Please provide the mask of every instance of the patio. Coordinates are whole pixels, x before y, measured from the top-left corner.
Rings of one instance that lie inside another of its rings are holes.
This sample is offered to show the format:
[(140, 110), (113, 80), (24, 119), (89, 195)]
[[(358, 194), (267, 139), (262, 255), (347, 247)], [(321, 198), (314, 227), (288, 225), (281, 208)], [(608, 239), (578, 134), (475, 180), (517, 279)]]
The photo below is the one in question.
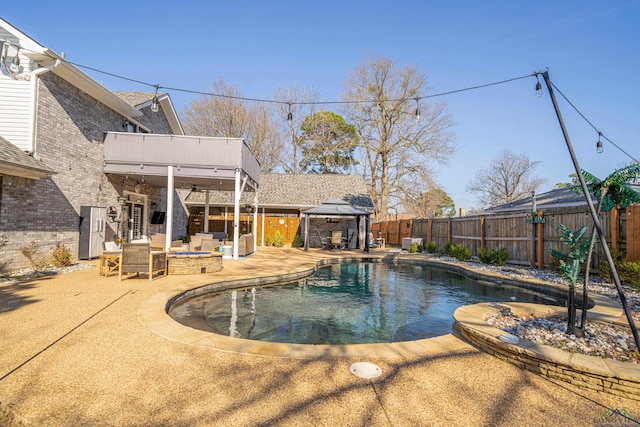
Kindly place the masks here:
[[(248, 259), (225, 264), (222, 271), (212, 275), (170, 276), (157, 280), (134, 279), (118, 282), (117, 277), (98, 276), (96, 259), (93, 268), (16, 284), (0, 284), (0, 335), (4, 344), (0, 357), (0, 399), (3, 409), (10, 404), (17, 420), (27, 425), (234, 425), (348, 425), (377, 426), (460, 425), (590, 425), (609, 408), (619, 408), (638, 415), (639, 402), (595, 392), (540, 377), (484, 353), (452, 335), (433, 338), (418, 356), (408, 352), (390, 357), (356, 357), (349, 359), (294, 359), (228, 352), (196, 345), (192, 346), (158, 336), (139, 321), (139, 308), (165, 291), (173, 293), (204, 284), (242, 278), (266, 277), (287, 272), (299, 272), (312, 268), (319, 259), (390, 255), (384, 250), (374, 250), (367, 256), (358, 251), (336, 252), (265, 247)], [(352, 362), (368, 361), (382, 367), (383, 375), (371, 381), (358, 378), (348, 371)]]

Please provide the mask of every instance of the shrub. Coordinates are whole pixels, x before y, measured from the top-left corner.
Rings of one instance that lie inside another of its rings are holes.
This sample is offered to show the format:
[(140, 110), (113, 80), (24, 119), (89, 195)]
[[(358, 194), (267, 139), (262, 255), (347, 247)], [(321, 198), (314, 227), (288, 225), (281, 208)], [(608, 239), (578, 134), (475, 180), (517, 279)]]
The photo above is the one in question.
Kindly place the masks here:
[[(626, 283), (633, 288), (640, 289), (640, 262), (636, 261), (628, 261), (624, 258), (624, 254), (619, 251), (612, 251), (612, 256), (620, 281)], [(613, 280), (610, 267), (605, 258), (600, 261), (600, 274), (603, 280), (611, 283)]]
[[(9, 272), (9, 267), (11, 263), (11, 261), (6, 259), (1, 261), (0, 262), (0, 276)], [(3, 234), (4, 235), (0, 235), (0, 249), (4, 248), (7, 245), (8, 241), (7, 235)]]
[(33, 240), (30, 244), (23, 246), (19, 248), (21, 252), (29, 261), (34, 271), (42, 271), (48, 264), (47, 260), (42, 252), (38, 243)]
[(273, 246), (273, 237), (269, 236), (267, 236), (265, 240), (265, 246)]
[(53, 252), (51, 258), (51, 263), (55, 266), (59, 268), (69, 266), (71, 263), (71, 253), (69, 249), (63, 244), (58, 243), (55, 250)]
[(461, 244), (453, 244), (449, 249), (449, 255), (456, 258), (460, 261), (468, 261), (471, 257), (471, 252), (465, 245), (460, 243)]
[(411, 243), (407, 248), (407, 252), (410, 253), (421, 253), (422, 251), (422, 247), (420, 244), (416, 243)]
[(489, 249), (483, 246), (478, 252), (478, 257), (482, 263), (487, 264), (494, 264), (499, 266), (503, 266), (507, 264), (508, 258), (508, 254), (506, 248)]
[(445, 243), (444, 250), (444, 252), (446, 255), (453, 256), (453, 254), (452, 250), (455, 245), (454, 243), (449, 241), (450, 242)]
[(294, 237), (294, 239), (292, 245), (297, 248), (301, 247), (304, 245), (304, 241), (301, 235), (297, 234)]
[(425, 248), (428, 253), (435, 253), (437, 250), (437, 245), (435, 241), (430, 241), (426, 243)]
[(493, 260), (493, 251), (484, 246), (479, 249), (478, 253), (478, 257), (482, 263), (487, 264), (491, 264)]
[(285, 244), (285, 237), (282, 235), (277, 230), (273, 238), (273, 246), (279, 247), (283, 247)]
[(508, 253), (506, 248), (502, 247), (501, 247), (494, 250), (494, 263), (499, 266), (503, 266), (507, 264), (508, 260)]

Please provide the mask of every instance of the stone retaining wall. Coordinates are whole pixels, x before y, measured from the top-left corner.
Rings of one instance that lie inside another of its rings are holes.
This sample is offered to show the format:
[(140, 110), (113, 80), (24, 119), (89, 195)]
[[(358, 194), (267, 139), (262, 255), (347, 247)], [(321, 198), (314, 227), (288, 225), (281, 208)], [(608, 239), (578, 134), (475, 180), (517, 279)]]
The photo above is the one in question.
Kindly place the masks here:
[(210, 254), (175, 255), (170, 255), (167, 257), (168, 261), (168, 275), (187, 275), (213, 273), (221, 271), (223, 267), (222, 262), (222, 253), (215, 252)]
[[(540, 308), (536, 309), (534, 304), (508, 304), (482, 303), (459, 308), (454, 314), (456, 325), (462, 337), (474, 345), (498, 358), (540, 375), (564, 381), (579, 386), (640, 401), (640, 365), (629, 362), (624, 362), (576, 353), (571, 353), (563, 350), (521, 339), (518, 344), (503, 343), (498, 337), (505, 332), (489, 325), (486, 321), (486, 316), (497, 309), (511, 309), (520, 316), (525, 313), (540, 315)], [(549, 315), (554, 310), (547, 306), (540, 306)]]

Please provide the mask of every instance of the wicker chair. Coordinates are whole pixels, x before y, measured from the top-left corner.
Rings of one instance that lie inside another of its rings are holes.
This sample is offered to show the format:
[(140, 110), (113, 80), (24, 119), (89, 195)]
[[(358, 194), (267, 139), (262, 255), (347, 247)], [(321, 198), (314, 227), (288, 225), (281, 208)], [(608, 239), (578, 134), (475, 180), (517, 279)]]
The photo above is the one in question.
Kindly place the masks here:
[(167, 271), (167, 257), (165, 252), (151, 252), (149, 244), (122, 243), (122, 252), (119, 271), (119, 280), (121, 281), (124, 274), (134, 273), (137, 275), (140, 273), (147, 273), (150, 281), (153, 280), (153, 274), (162, 272), (166, 277)]
[(345, 248), (345, 246), (342, 237), (342, 231), (334, 231), (332, 232), (331, 243), (331, 249), (336, 249), (340, 250)]

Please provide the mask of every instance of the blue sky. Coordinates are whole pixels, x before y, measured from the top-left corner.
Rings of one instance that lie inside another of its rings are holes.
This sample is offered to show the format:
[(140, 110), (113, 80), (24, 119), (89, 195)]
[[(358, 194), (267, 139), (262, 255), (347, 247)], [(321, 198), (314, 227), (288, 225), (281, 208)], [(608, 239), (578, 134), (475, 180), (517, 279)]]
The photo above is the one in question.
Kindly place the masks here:
[[(318, 2), (286, 1), (138, 1), (80, 2), (65, 0), (42, 2), (5, 2), (0, 13), (2, 17), (47, 47), (66, 54), (67, 60), (152, 84), (198, 91), (209, 91), (212, 82), (221, 78), (235, 85), (248, 97), (272, 99), (275, 88), (297, 84), (321, 92), (323, 101), (339, 100), (349, 73), (369, 56), (386, 55), (400, 65), (414, 65), (427, 75), (433, 94), (522, 76), (548, 68), (551, 80), (598, 130), (636, 159), (640, 158), (640, 25), (640, 1), (454, 1), (440, 2), (418, 1), (327, 1)], [(574, 169), (547, 92), (539, 99), (534, 96), (535, 77), (445, 97), (455, 124), (457, 152), (446, 165), (437, 167), (439, 184), (451, 196), (459, 209), (477, 207), (476, 196), (464, 190), (479, 168), (486, 165), (505, 148), (525, 155), (540, 162), (536, 173), (548, 180), (543, 191), (567, 179)], [(602, 178), (632, 160), (605, 140), (603, 154), (596, 154), (597, 132), (562, 99), (559, 104), (581, 167)], [(151, 91), (150, 87), (84, 70), (112, 90)], [(198, 95), (169, 92), (179, 113)]]

